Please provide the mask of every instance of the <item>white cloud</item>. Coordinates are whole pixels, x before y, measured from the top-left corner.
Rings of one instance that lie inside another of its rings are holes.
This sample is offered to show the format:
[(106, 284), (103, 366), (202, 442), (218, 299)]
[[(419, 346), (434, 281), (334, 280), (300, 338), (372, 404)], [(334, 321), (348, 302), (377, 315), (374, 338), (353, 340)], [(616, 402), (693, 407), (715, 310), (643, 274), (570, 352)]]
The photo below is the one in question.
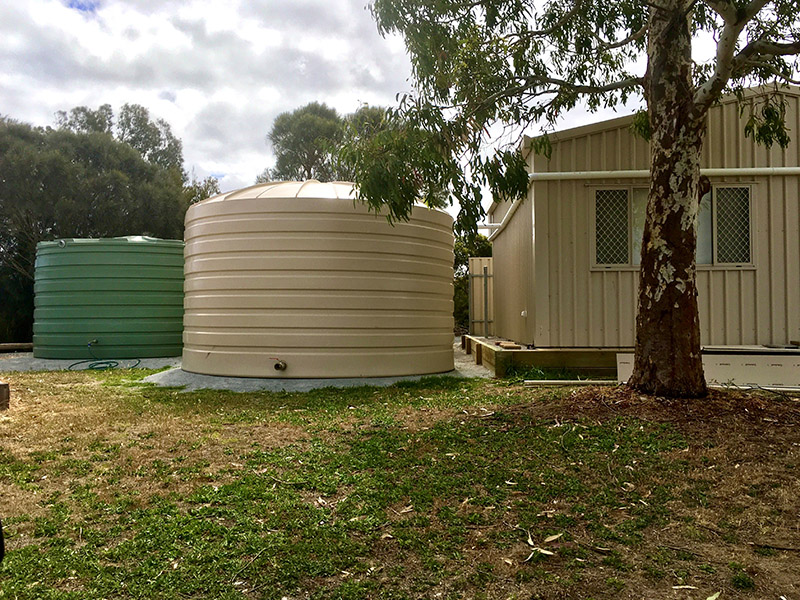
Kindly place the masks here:
[[(257, 174), (274, 161), (264, 140), (276, 115), (314, 101), (325, 102), (342, 113), (353, 112), (359, 104), (394, 105), (396, 94), (410, 91), (410, 68), (401, 38), (380, 36), (364, 0), (231, 0), (224, 2), (191, 0), (18, 0), (0, 3), (0, 114), (41, 125), (52, 125), (55, 112), (81, 105), (96, 107), (107, 102), (117, 109), (126, 102), (141, 104), (171, 124), (175, 134), (182, 139), (187, 169), (199, 177), (220, 176), (223, 191), (252, 184)], [(564, 117), (564, 127), (616, 116), (607, 112), (592, 115), (579, 109)]]
[(154, 116), (166, 119), (183, 142), (187, 167), (199, 176), (222, 175), (224, 188), (249, 184), (272, 160), (264, 140), (275, 116), (311, 101), (325, 102), (343, 113), (354, 111), (361, 102), (391, 105), (397, 92), (408, 88), (409, 65), (399, 41), (382, 38), (361, 1), (337, 0), (269, 0), (217, 2), (194, 0), (169, 0), (156, 3), (144, 0), (22, 0), (0, 5), (0, 113), (40, 125), (52, 125), (54, 112), (80, 105), (96, 107), (107, 102), (118, 109), (125, 101), (145, 105)]

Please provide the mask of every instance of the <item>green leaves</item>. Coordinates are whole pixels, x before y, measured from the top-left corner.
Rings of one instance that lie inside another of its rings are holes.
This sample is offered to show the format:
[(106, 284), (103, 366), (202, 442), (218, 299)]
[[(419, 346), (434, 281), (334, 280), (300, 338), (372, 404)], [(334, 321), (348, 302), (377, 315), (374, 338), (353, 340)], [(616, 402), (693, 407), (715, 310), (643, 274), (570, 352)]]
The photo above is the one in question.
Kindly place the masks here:
[(321, 181), (335, 180), (331, 156), (334, 147), (341, 138), (343, 126), (341, 118), (335, 110), (324, 104), (313, 102), (293, 111), (281, 113), (275, 120), (268, 136), (277, 158), (276, 167), (270, 171), (269, 176), (271, 180), (298, 180), (317, 179)]
[[(612, 3), (589, 3), (582, 0), (541, 4), (528, 0), (483, 0), (477, 3), (464, 3), (459, 0), (376, 0), (371, 8), (382, 33), (398, 33), (404, 38), (414, 72), (415, 94), (401, 97), (388, 131), (370, 140), (349, 140), (340, 156), (353, 169), (360, 199), (376, 210), (385, 205), (389, 218), (405, 218), (416, 200), (435, 206), (458, 203), (461, 209), (455, 225), (458, 232), (474, 231), (476, 223), (484, 217), (482, 203), (486, 191), (499, 198), (512, 200), (526, 195), (528, 182), (524, 158), (520, 152), (524, 133), (540, 123), (553, 124), (561, 114), (586, 98), (590, 109), (614, 105), (638, 87), (639, 81), (627, 72), (627, 64), (642, 53), (645, 46), (643, 36), (617, 47), (613, 43), (637, 32), (646, 22), (647, 6), (629, 0)], [(530, 145), (535, 151), (547, 149), (546, 137)]]
[(343, 137), (355, 140), (371, 135), (382, 129), (386, 114), (386, 108), (364, 105), (354, 112), (343, 117), (327, 105), (313, 102), (295, 110), (282, 113), (276, 118), (267, 139), (271, 143), (276, 156), (276, 166), (268, 168), (256, 178), (256, 184), (270, 181), (315, 179), (319, 181), (350, 180), (352, 175), (349, 165), (342, 162), (338, 154)]
[[(521, 158), (513, 158), (526, 133), (534, 137), (531, 150), (549, 155), (546, 132), (556, 125), (565, 112), (583, 105), (590, 111), (617, 106), (642, 94), (647, 57), (649, 13), (658, 9), (655, 5), (629, 0), (590, 2), (586, 0), (483, 0), (468, 3), (461, 0), (375, 0), (371, 8), (381, 33), (402, 35), (412, 64), (415, 90), (401, 99), (394, 114), (396, 141), (385, 135), (373, 143), (358, 142), (345, 152), (354, 170), (360, 198), (376, 209), (388, 205), (392, 217), (405, 215), (415, 199), (458, 202), (462, 209), (456, 227), (468, 231), (483, 214), (481, 203), (485, 191), (508, 200), (522, 196), (526, 189), (520, 172)], [(735, 47), (741, 56), (733, 63), (731, 86), (791, 79), (798, 66), (789, 59), (799, 51), (800, 29), (795, 1), (775, 0), (750, 19)], [(770, 105), (752, 117), (746, 133), (761, 142), (785, 144), (789, 139), (781, 125), (782, 112)], [(692, 35), (719, 34), (725, 19), (703, 0), (692, 4)], [(715, 75), (716, 58), (693, 65), (694, 85), (701, 86)], [(649, 120), (645, 113), (636, 117), (636, 132), (649, 139)], [(670, 40), (650, 40), (655, 45), (669, 46)]]
[[(789, 145), (790, 139), (786, 125), (786, 102), (784, 96), (766, 96), (760, 107), (749, 105), (750, 115), (745, 126), (744, 132), (747, 137), (751, 137), (758, 143), (771, 147), (773, 143), (777, 143), (781, 148), (785, 148)], [(747, 109), (743, 107), (742, 112)]]
[(127, 143), (138, 152), (145, 161), (167, 169), (175, 169), (184, 175), (183, 170), (182, 142), (172, 134), (170, 125), (162, 119), (153, 120), (147, 108), (137, 104), (126, 103), (122, 107), (115, 122), (113, 108), (108, 104), (104, 104), (94, 110), (81, 105), (68, 111), (57, 111), (56, 116), (56, 124), (60, 130), (81, 134), (99, 133), (113, 136), (119, 141)]
[(631, 126), (631, 130), (645, 140), (649, 141), (652, 134), (648, 112), (645, 110), (640, 110), (635, 113)]

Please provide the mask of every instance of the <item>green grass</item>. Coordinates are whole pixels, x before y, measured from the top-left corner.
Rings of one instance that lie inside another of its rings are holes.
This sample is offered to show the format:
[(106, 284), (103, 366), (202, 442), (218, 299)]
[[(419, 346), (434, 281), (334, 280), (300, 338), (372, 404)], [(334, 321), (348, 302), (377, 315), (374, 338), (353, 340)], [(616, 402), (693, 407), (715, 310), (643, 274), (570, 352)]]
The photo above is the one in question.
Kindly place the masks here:
[[(589, 577), (598, 597), (612, 597), (626, 589), (632, 575), (654, 582), (675, 582), (672, 574), (710, 576), (715, 570), (689, 553), (662, 550), (633, 561), (631, 555), (647, 545), (647, 536), (672, 523), (671, 502), (708, 506), (708, 483), (680, 487), (688, 463), (676, 456), (688, 441), (673, 426), (623, 417), (602, 420), (557, 420), (518, 408), (520, 390), (484, 382), (437, 378), (385, 388), (325, 389), (304, 394), (191, 392), (132, 385), (141, 374), (92, 373), (81, 377), (102, 382), (94, 402), (108, 416), (103, 428), (88, 436), (77, 432), (59, 438), (57, 448), (15, 454), (0, 447), (0, 476), (6, 484), (38, 497), (29, 511), (5, 518), (11, 551), (0, 568), (0, 599), (201, 598), (421, 598), (497, 597), (507, 584), (528, 596), (542, 585), (579, 598)], [(555, 555), (538, 555), (528, 561), (528, 535), (538, 547), (552, 547)], [(731, 586), (746, 591), (748, 575), (740, 568), (732, 573)], [(298, 434), (286, 443), (264, 434), (274, 430)], [(172, 431), (176, 419), (188, 424), (186, 431)], [(78, 395), (61, 399), (67, 404), (80, 402)], [(553, 546), (543, 540), (561, 534)]]
[(733, 572), (731, 579), (731, 585), (738, 590), (752, 590), (756, 587), (754, 579), (745, 571), (742, 565), (735, 563), (730, 563), (730, 567)]
[(519, 384), (526, 380), (588, 380), (605, 379), (614, 380), (616, 376), (602, 375), (591, 375), (578, 371), (566, 368), (531, 367), (511, 366), (504, 381), (509, 384)]

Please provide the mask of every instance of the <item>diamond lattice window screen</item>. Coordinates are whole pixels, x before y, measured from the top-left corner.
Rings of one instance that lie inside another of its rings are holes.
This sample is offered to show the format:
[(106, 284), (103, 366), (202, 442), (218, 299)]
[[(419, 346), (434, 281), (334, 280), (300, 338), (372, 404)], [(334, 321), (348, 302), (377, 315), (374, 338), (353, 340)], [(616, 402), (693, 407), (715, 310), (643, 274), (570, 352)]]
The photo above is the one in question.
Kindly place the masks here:
[(624, 189), (596, 190), (596, 204), (595, 208), (596, 228), (596, 264), (627, 264), (629, 260), (628, 239), (628, 191)]
[(717, 255), (717, 263), (747, 263), (751, 262), (750, 249), (750, 227), (749, 188), (740, 187), (732, 188), (716, 188), (716, 197)]

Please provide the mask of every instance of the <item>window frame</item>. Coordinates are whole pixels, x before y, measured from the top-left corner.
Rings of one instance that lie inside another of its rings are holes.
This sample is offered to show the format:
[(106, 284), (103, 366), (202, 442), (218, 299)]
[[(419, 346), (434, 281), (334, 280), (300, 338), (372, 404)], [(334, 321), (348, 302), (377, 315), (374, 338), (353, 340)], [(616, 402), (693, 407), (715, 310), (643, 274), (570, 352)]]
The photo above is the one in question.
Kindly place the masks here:
[[(637, 182), (626, 184), (591, 184), (586, 186), (589, 196), (589, 214), (591, 230), (589, 248), (590, 254), (590, 270), (599, 272), (616, 271), (640, 271), (640, 265), (634, 264), (633, 257), (634, 246), (633, 241), (633, 198), (635, 189), (648, 189), (648, 182)], [(756, 230), (754, 222), (754, 206), (753, 197), (755, 186), (754, 182), (741, 183), (713, 182), (712, 187), (712, 225), (711, 230), (712, 242), (712, 264), (696, 264), (697, 271), (726, 270), (752, 270), (756, 269), (754, 234)], [(717, 221), (717, 191), (721, 188), (746, 188), (748, 192), (748, 219), (749, 253), (750, 261), (743, 263), (722, 263), (717, 260), (717, 244), (718, 240)], [(627, 220), (628, 248), (628, 262), (617, 264), (605, 264), (597, 262), (597, 234), (596, 193), (601, 190), (626, 190), (628, 202)]]
[[(712, 184), (712, 263), (702, 267), (724, 269), (734, 269), (755, 268), (754, 253), (755, 248), (754, 241), (754, 227), (753, 192), (754, 184), (732, 183), (724, 183)], [(719, 188), (746, 188), (748, 191), (748, 244), (749, 262), (718, 262), (718, 234), (717, 219), (718, 215), (717, 202), (717, 193)]]

